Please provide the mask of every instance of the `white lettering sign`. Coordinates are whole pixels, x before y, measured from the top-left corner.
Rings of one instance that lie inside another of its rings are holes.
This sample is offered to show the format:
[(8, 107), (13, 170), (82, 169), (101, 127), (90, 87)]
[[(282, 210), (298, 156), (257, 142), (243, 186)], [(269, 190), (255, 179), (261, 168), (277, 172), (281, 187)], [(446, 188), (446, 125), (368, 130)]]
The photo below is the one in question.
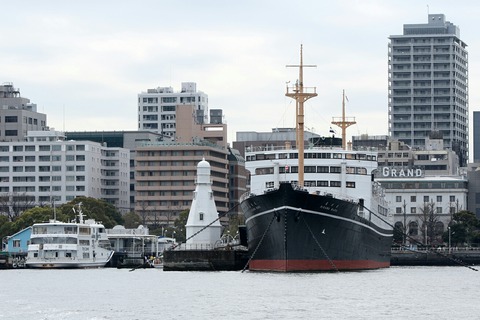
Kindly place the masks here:
[(418, 168), (400, 168), (382, 167), (382, 177), (401, 178), (405, 178), (410, 177), (414, 178), (421, 177), (423, 176), (423, 172), (422, 169)]

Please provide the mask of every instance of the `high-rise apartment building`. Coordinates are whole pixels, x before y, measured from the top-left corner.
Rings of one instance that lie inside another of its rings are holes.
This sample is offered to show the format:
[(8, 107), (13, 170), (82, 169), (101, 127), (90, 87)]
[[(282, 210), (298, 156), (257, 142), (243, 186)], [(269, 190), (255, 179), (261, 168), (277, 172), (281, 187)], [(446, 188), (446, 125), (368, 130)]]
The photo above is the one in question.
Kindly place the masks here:
[(197, 92), (196, 83), (192, 82), (182, 82), (181, 92), (175, 92), (172, 87), (161, 87), (150, 89), (145, 92), (138, 94), (138, 130), (147, 130), (157, 132), (161, 134), (175, 138), (176, 134), (176, 110), (183, 105), (189, 105), (193, 106), (194, 112), (194, 119), (197, 124), (203, 124), (207, 122), (208, 114), (208, 95), (198, 90)]
[(389, 99), (388, 103), (389, 125), (389, 134), (392, 139), (401, 141), (416, 149), (424, 149), (426, 140), (431, 131), (439, 131), (443, 136), (445, 148), (453, 149), (458, 155), (461, 166), (466, 166), (468, 159), (469, 126), (468, 117), (468, 54), (466, 49), (467, 45), (460, 39), (460, 30), (457, 26), (445, 20), (445, 14), (428, 14), (428, 24), (404, 24), (403, 29), (403, 35), (390, 35), (389, 54)]
[(28, 131), (47, 130), (46, 119), (46, 114), (38, 113), (36, 104), (30, 103), (29, 99), (20, 96), (20, 92), (19, 89), (14, 88), (13, 83), (5, 83), (0, 86), (0, 141), (20, 141), (25, 140)]

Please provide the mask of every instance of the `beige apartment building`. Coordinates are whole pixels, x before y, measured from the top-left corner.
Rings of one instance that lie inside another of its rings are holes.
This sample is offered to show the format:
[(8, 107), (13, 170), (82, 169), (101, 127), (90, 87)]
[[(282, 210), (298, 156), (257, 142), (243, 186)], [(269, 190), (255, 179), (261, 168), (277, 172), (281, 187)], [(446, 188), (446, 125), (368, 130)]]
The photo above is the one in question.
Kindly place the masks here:
[(190, 209), (195, 188), (197, 165), (203, 158), (210, 163), (211, 169), (212, 189), (218, 213), (225, 213), (229, 210), (228, 183), (228, 150), (220, 146), (204, 141), (192, 143), (152, 143), (136, 149), (136, 164), (135, 168), (136, 192), (136, 201), (135, 210), (141, 217), (144, 223), (149, 225), (162, 226), (172, 225), (180, 212)]

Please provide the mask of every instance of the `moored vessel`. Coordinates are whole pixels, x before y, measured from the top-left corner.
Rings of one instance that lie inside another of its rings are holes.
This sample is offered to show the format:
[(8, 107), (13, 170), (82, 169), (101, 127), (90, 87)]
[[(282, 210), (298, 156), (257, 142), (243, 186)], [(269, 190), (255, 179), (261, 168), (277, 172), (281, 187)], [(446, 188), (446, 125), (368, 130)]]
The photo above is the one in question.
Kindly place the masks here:
[[(314, 88), (304, 88), (303, 83), (303, 60), (301, 51), (300, 55), (299, 78), (294, 87), (287, 87), (287, 96), (296, 99), (297, 131), (295, 149), (288, 145), (281, 148), (270, 147), (248, 148), (245, 153), (246, 167), (251, 173), (250, 192), (241, 197), (241, 207), (245, 214), (249, 253), (249, 269), (257, 271), (276, 271), (289, 272), (354, 270), (384, 268), (390, 266), (390, 251), (393, 233), (392, 217), (389, 213), (380, 184), (374, 180), (374, 173), (377, 168), (377, 154), (372, 151), (355, 151), (330, 145), (304, 148), (304, 125), (303, 102), (317, 95)], [(344, 118), (342, 130), (346, 128), (347, 124)]]
[(111, 247), (104, 225), (92, 219), (84, 219), (80, 203), (78, 206), (78, 221), (68, 223), (58, 221), (54, 219), (46, 223), (37, 223), (32, 226), (32, 231), (25, 265), (29, 268), (78, 268), (103, 267), (112, 257), (114, 252)]

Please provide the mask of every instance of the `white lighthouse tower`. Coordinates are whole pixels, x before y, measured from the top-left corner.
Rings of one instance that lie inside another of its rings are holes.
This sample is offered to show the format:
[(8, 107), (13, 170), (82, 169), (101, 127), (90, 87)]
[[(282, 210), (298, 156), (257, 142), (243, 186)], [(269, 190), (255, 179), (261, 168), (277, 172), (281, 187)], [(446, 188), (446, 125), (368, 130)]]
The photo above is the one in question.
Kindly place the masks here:
[[(213, 248), (215, 243), (220, 240), (221, 234), (221, 225), (218, 219), (218, 214), (215, 203), (211, 186), (212, 184), (210, 178), (210, 164), (204, 159), (197, 164), (197, 178), (196, 187), (186, 226), (186, 235), (187, 239), (186, 246), (188, 248)], [(191, 236), (198, 232), (194, 237)], [(209, 225), (209, 224), (215, 221), (213, 224)], [(205, 228), (208, 224), (209, 226)]]

